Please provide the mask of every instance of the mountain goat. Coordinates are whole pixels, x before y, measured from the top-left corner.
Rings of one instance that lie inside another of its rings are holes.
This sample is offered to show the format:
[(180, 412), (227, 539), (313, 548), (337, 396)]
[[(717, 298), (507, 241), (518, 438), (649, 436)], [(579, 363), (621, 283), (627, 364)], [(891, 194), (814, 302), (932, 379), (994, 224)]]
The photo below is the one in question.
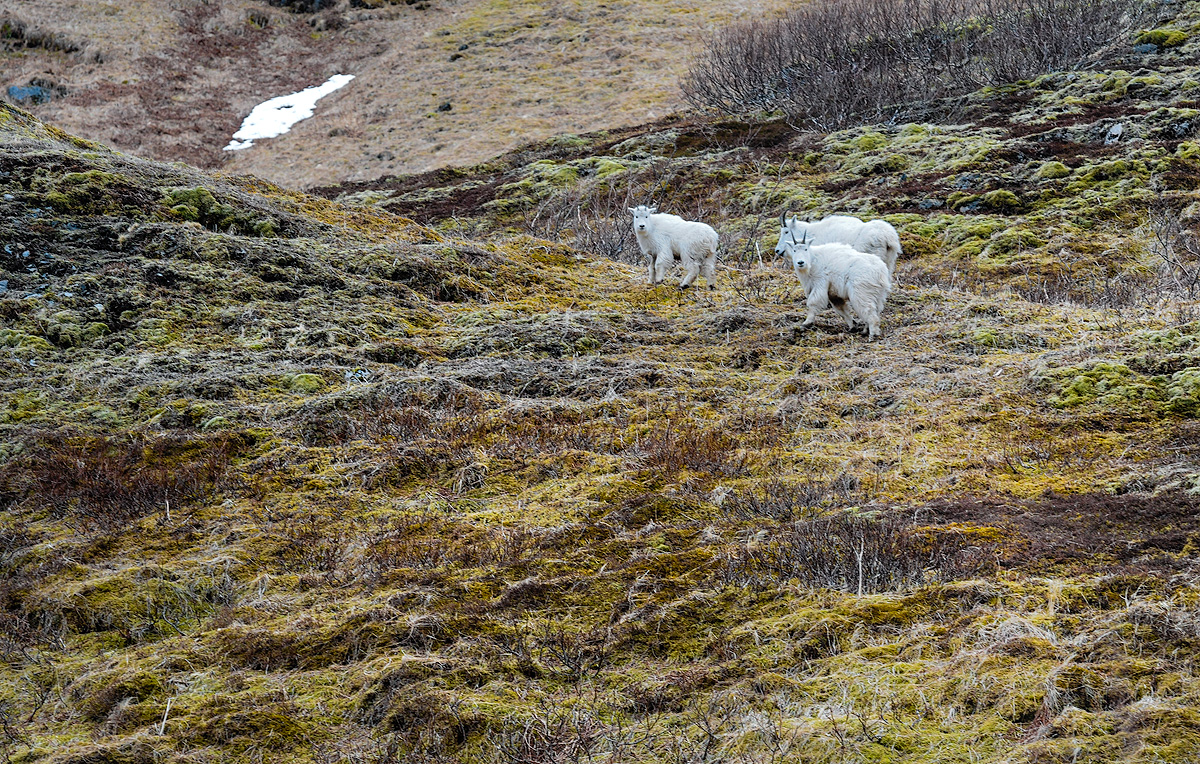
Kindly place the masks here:
[(834, 243), (814, 245), (803, 232), (798, 239), (789, 232), (784, 239), (783, 246), (806, 293), (807, 317), (802, 326), (811, 326), (817, 313), (832, 305), (846, 321), (849, 328), (854, 329), (854, 318), (851, 311), (867, 324), (869, 340), (879, 336), (882, 311), (891, 288), (887, 266), (876, 256), (858, 251), (846, 244)]
[(657, 213), (657, 207), (640, 206), (628, 208), (633, 215), (633, 225), (640, 250), (649, 260), (649, 280), (652, 285), (663, 281), (673, 262), (677, 259), (682, 261), (686, 271), (679, 287), (687, 289), (695, 280), (702, 271), (710, 289), (715, 289), (715, 267), (718, 236), (714, 229), (707, 224), (685, 220), (676, 215)]
[(902, 252), (898, 234), (892, 225), (883, 220), (877, 219), (866, 222), (854, 217), (842, 215), (829, 216), (817, 222), (808, 222), (789, 217), (784, 213), (780, 219), (780, 236), (775, 249), (776, 256), (784, 254), (785, 239), (789, 234), (795, 237), (806, 236), (811, 244), (844, 243), (858, 251), (875, 255), (886, 263), (890, 277), (894, 273), (896, 260)]

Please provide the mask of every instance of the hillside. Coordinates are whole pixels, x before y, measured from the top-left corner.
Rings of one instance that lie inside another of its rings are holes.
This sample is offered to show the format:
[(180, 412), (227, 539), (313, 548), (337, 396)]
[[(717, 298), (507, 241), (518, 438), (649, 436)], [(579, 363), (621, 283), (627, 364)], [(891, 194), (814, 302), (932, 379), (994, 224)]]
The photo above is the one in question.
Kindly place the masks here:
[[(140, 0), (38, 0), (0, 8), (0, 96), (13, 87), (26, 98), (15, 103), (77, 135), (146, 157), (247, 174), (295, 187), (472, 164), (528, 142), (559, 134), (637, 124), (677, 111), (682, 105), (677, 80), (685, 71), (695, 42), (707, 31), (746, 11), (741, 0), (709, 0), (696, 4), (675, 0), (547, 3), (519, 0), (181, 0), (169, 3)], [(316, 116), (268, 143), (240, 152), (221, 151), (246, 115), (259, 102), (319, 84), (337, 72), (357, 76), (352, 86), (322, 101)], [(753, 4), (759, 11), (782, 5), (774, 2)]]
[[(959, 122), (874, 126), (825, 135), (797, 133), (785, 124), (680, 117), (539, 141), (477, 165), (323, 187), (311, 196), (258, 179), (143, 159), (76, 136), (12, 106), (0, 106), (0, 748), (10, 762), (1046, 762), (1194, 762), (1200, 754), (1200, 592), (1195, 561), (1200, 540), (1200, 317), (1198, 311), (1200, 3), (1185, 3), (1169, 26), (1090, 70), (1062, 72), (972, 95)], [(878, 342), (847, 332), (829, 311), (808, 331), (796, 278), (770, 262), (782, 210), (817, 215), (838, 211), (884, 216), (898, 228), (905, 248)], [(714, 223), (725, 254), (716, 292), (648, 286), (629, 239), (626, 205), (645, 201)]]

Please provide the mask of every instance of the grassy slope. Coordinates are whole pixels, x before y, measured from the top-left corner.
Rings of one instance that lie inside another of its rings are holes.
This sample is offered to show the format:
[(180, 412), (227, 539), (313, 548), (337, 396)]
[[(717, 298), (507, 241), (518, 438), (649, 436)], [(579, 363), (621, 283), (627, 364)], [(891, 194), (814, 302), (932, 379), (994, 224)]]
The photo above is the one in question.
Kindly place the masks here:
[[(973, 98), (972, 127), (906, 126), (797, 138), (781, 127), (677, 121), (536, 145), (478, 167), (327, 190), (358, 205), (296, 194), (263, 182), (135, 159), (59, 132), (12, 108), (0, 112), (4, 293), (1, 297), (0, 720), (5, 754), (14, 761), (575, 761), (1195, 761), (1200, 734), (1200, 684), (1192, 660), (1200, 630), (1194, 562), (1200, 531), (1195, 498), (1200, 330), (1193, 303), (1153, 250), (1155, 209), (1190, 215), (1200, 170), (1193, 103), (1195, 42), (1111, 63), (1106, 71), (1056, 75)], [(771, 220), (781, 208), (882, 213), (900, 227), (906, 248), (880, 342), (867, 343), (826, 316), (805, 333), (794, 279), (754, 263), (754, 242), (770, 247)], [(627, 191), (710, 217), (725, 236), (727, 263), (717, 293), (646, 287), (640, 268), (567, 245), (616, 246)], [(1101, 136), (1121, 120), (1127, 139), (1105, 147)]]
[[(529, 0), (378, 0), (322, 2), (318, 13), (295, 13), (263, 0), (184, 0), (178, 2), (47, 0), (0, 10), (0, 25), (12, 20), (23, 32), (0, 36), (0, 83), (23, 86), (35, 80), (63, 87), (64, 94), (45, 104), (27, 105), (36, 115), (81, 136), (149, 157), (258, 176), (295, 187), (476, 162), (526, 142), (560, 133), (641, 123), (682, 107), (677, 85), (697, 38), (745, 10), (738, 0), (546, 3)], [(265, 144), (239, 152), (221, 151), (250, 109), (269, 98), (318, 84), (337, 72), (357, 75), (352, 85), (322, 100), (317, 115)], [(780, 2), (755, 4), (762, 11)]]

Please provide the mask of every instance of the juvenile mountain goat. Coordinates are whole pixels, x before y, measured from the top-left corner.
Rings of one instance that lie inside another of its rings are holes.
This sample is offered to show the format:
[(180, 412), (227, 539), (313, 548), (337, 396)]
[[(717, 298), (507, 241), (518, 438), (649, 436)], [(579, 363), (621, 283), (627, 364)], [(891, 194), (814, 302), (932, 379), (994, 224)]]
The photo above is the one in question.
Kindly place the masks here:
[(641, 252), (649, 259), (649, 280), (652, 285), (663, 281), (674, 260), (680, 259), (686, 271), (679, 287), (687, 289), (695, 280), (702, 271), (710, 289), (715, 289), (715, 267), (718, 236), (714, 229), (707, 224), (685, 220), (676, 215), (657, 213), (657, 208), (640, 205), (635, 208), (628, 208), (633, 215), (633, 226)]
[(795, 237), (806, 236), (811, 244), (844, 243), (858, 251), (875, 255), (886, 263), (890, 277), (894, 273), (896, 260), (902, 252), (898, 234), (892, 225), (883, 220), (877, 219), (866, 222), (854, 217), (842, 215), (829, 216), (817, 222), (808, 222), (789, 217), (784, 213), (780, 219), (780, 236), (775, 249), (776, 256), (784, 254), (785, 239), (789, 233)]
[(881, 316), (891, 285), (886, 265), (877, 256), (857, 251), (848, 245), (839, 243), (812, 245), (803, 233), (798, 240), (789, 233), (784, 239), (784, 250), (791, 260), (794, 271), (804, 287), (806, 294), (807, 316), (803, 326), (813, 325), (817, 313), (832, 305), (846, 321), (849, 328), (854, 330), (855, 322), (851, 311), (867, 324), (869, 340), (879, 336)]

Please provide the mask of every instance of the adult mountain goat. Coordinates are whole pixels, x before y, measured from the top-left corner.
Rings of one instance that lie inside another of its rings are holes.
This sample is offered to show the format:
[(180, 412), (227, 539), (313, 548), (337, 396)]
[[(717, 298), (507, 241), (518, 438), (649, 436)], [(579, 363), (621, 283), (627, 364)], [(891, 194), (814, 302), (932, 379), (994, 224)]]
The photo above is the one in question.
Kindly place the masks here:
[(897, 259), (902, 252), (899, 236), (893, 226), (883, 220), (877, 219), (865, 222), (855, 217), (840, 215), (829, 216), (817, 222), (802, 221), (784, 214), (780, 218), (780, 236), (775, 249), (776, 256), (784, 254), (785, 239), (789, 234), (798, 239), (804, 235), (812, 245), (832, 243), (841, 243), (849, 245), (858, 251), (876, 255), (887, 265), (889, 276), (893, 276)]
[(882, 311), (892, 287), (886, 265), (876, 256), (858, 251), (846, 244), (834, 243), (815, 245), (802, 233), (798, 239), (789, 232), (783, 239), (784, 250), (791, 260), (794, 271), (805, 289), (807, 313), (803, 326), (809, 326), (814, 323), (817, 313), (832, 305), (844, 319), (851, 330), (855, 327), (854, 315), (866, 323), (870, 340), (879, 336)]
[(633, 216), (633, 225), (640, 250), (649, 260), (649, 280), (652, 285), (663, 281), (675, 260), (681, 260), (686, 271), (679, 287), (688, 288), (702, 271), (710, 289), (715, 289), (715, 267), (718, 236), (715, 230), (707, 224), (685, 220), (676, 215), (657, 213), (657, 207), (640, 206), (628, 208)]

